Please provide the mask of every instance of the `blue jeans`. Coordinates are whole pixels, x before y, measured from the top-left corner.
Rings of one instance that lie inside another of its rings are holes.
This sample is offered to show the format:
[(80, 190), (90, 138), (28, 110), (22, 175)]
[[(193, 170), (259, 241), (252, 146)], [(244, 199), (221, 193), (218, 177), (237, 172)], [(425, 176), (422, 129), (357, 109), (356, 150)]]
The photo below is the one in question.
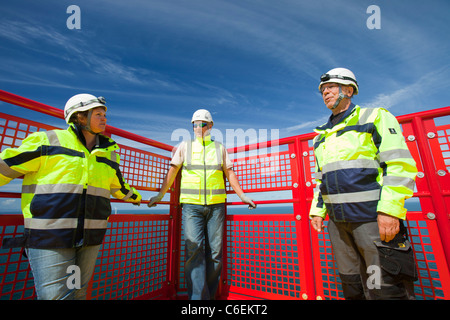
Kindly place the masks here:
[(194, 300), (205, 300), (214, 299), (218, 288), (222, 267), (222, 243), (224, 230), (225, 210), (225, 203), (210, 205), (203, 205), (183, 204), (183, 215), (186, 259), (185, 264), (185, 273), (189, 299)]
[[(34, 279), (37, 297), (38, 300), (85, 300), (88, 284), (92, 276), (99, 250), (101, 245), (91, 246), (63, 249), (41, 249), (27, 248), (26, 251), (33, 275)], [(75, 266), (79, 267), (79, 272), (72, 269)], [(78, 281), (71, 281), (76, 278)]]

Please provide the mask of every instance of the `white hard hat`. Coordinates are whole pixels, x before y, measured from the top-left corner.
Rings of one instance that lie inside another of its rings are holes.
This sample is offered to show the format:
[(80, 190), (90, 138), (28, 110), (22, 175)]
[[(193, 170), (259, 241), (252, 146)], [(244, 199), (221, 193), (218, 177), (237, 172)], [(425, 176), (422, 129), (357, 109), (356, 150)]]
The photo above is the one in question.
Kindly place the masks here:
[(196, 111), (195, 111), (192, 117), (192, 118), (191, 122), (193, 123), (195, 121), (202, 121), (209, 122), (213, 123), (213, 120), (211, 114), (208, 110), (204, 109), (200, 109)]
[(64, 110), (64, 117), (66, 122), (68, 123), (72, 115), (76, 112), (80, 112), (89, 110), (94, 108), (101, 107), (107, 109), (105, 104), (106, 100), (102, 97), (96, 97), (90, 94), (77, 94), (69, 99), (66, 104)]
[(320, 78), (321, 81), (319, 85), (319, 91), (321, 90), (321, 86), (326, 83), (336, 83), (345, 85), (349, 85), (353, 86), (354, 90), (354, 95), (357, 95), (359, 90), (355, 75), (354, 76), (353, 72), (345, 68), (336, 68), (329, 70), (327, 73), (323, 74)]

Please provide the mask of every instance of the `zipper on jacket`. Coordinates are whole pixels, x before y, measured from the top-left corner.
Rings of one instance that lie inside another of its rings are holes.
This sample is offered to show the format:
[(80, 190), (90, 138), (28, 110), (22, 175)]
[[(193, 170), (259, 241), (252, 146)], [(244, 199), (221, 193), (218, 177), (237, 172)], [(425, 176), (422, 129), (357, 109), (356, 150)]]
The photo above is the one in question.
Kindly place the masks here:
[(204, 201), (205, 207), (207, 204), (207, 191), (206, 186), (207, 188), (206, 173), (206, 148), (205, 141), (202, 137), (203, 142), (204, 160), (204, 199), (205, 197)]

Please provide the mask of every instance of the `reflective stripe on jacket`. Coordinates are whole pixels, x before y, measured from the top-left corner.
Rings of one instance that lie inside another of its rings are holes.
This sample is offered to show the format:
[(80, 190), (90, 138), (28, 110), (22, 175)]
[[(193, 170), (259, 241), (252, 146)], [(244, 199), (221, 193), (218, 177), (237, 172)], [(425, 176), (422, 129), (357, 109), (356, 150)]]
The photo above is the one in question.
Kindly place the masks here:
[(403, 219), (406, 217), (405, 200), (413, 195), (414, 189), (414, 180), (417, 173), (416, 165), (407, 147), (398, 122), (394, 116), (383, 108), (362, 108), (352, 103), (339, 122), (333, 126), (330, 121), (314, 130), (319, 134), (314, 140), (314, 149), (316, 161), (316, 174), (315, 178), (317, 186), (311, 207), (310, 216), (320, 216), (325, 218), (327, 212), (334, 221), (358, 222), (376, 221), (378, 211)]
[(211, 140), (210, 135), (203, 139), (199, 138), (191, 141), (187, 141), (185, 150), (184, 161), (182, 171), (180, 193), (180, 203), (186, 203), (204, 205), (208, 205), (226, 202), (226, 193), (223, 168), (223, 146), (218, 142)]
[(0, 155), (0, 185), (6, 184), (14, 178), (24, 175), (22, 187), (22, 197), (21, 206), (24, 217), (24, 231), (23, 246), (37, 248), (69, 248), (77, 245), (77, 240), (82, 239), (84, 245), (94, 245), (101, 244), (106, 231), (108, 218), (111, 213), (110, 195), (128, 202), (139, 202), (141, 198), (140, 194), (125, 182), (119, 168), (119, 156), (113, 151), (118, 149), (118, 145), (111, 139), (102, 135), (98, 135), (97, 145), (90, 153), (80, 140), (82, 135), (77, 128), (72, 126), (65, 130), (55, 130), (44, 132), (36, 132), (27, 137), (19, 148), (6, 149)]

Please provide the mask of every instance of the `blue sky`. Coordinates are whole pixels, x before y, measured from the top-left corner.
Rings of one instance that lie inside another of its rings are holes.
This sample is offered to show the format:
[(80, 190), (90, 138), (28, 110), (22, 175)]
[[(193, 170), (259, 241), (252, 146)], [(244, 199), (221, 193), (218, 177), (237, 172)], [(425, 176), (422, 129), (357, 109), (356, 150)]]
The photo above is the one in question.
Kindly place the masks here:
[[(363, 106), (384, 106), (396, 115), (447, 106), (450, 100), (449, 22), (450, 2), (446, 0), (418, 1), (386, 0), (248, 1), (201, 0), (183, 1), (163, 0), (93, 1), (34, 1), (16, 0), (3, 3), (0, 9), (0, 88), (60, 108), (72, 94), (84, 92), (105, 96), (109, 106), (109, 124), (170, 144), (172, 131), (177, 128), (188, 128), (191, 115), (197, 108), (204, 107), (212, 112), (218, 129), (278, 129), (281, 137), (309, 132), (327, 119), (329, 113), (317, 92), (318, 78), (323, 73), (339, 65), (354, 70), (360, 85), (360, 93), (353, 101)], [(71, 15), (65, 12), (72, 3), (81, 8), (81, 30), (69, 30), (65, 22)], [(372, 16), (365, 11), (372, 4), (378, 5), (381, 13), (381, 29), (368, 29), (365, 22)]]
[[(212, 111), (216, 128), (225, 134), (225, 129), (279, 129), (279, 138), (310, 132), (328, 119), (329, 112), (325, 107), (317, 90), (319, 76), (333, 67), (348, 67), (355, 73), (360, 85), (360, 93), (353, 101), (362, 106), (387, 108), (395, 115), (449, 106), (450, 102), (450, 45), (449, 0), (318, 0), (314, 1), (294, 0), (189, 0), (138, 0), (116, 1), (53, 0), (37, 1), (16, 0), (2, 2), (0, 13), (0, 89), (51, 105), (62, 109), (69, 96), (84, 92), (103, 96), (107, 99), (109, 124), (174, 146), (178, 141), (171, 141), (173, 131), (178, 128), (190, 129), (190, 117), (196, 109), (203, 107)], [(68, 30), (66, 22), (70, 15), (66, 12), (68, 5), (77, 5), (81, 10), (81, 30)], [(381, 29), (369, 29), (365, 23), (372, 15), (366, 11), (371, 4), (380, 7)], [(21, 115), (21, 109), (0, 103), (2, 110)], [(64, 127), (62, 120), (50, 118), (47, 122)]]

